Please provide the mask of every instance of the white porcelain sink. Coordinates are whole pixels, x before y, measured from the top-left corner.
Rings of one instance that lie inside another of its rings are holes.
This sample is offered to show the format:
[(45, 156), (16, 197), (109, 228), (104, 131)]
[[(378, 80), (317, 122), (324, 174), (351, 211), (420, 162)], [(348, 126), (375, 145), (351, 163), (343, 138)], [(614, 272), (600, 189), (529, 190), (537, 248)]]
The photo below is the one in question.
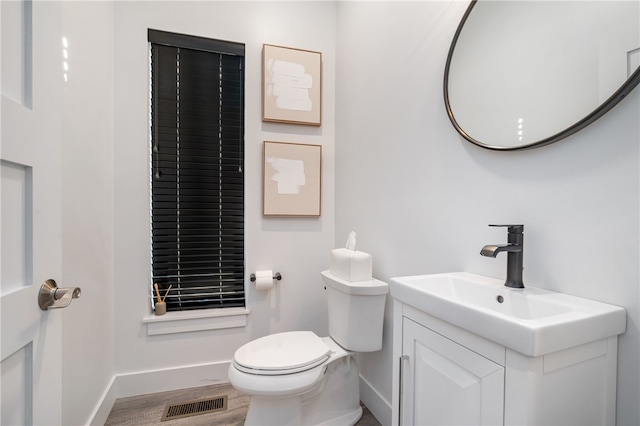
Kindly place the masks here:
[(538, 356), (624, 333), (626, 325), (626, 313), (624, 308), (568, 295), (531, 287), (516, 289), (505, 287), (503, 281), (468, 273), (452, 273), (391, 278), (390, 292), (393, 297), (426, 313), (529, 356)]

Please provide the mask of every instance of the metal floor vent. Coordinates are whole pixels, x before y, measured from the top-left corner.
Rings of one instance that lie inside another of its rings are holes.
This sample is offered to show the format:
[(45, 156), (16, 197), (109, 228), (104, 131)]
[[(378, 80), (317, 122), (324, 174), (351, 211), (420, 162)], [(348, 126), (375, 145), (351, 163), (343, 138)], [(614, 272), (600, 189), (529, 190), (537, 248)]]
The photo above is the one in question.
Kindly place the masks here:
[(227, 395), (211, 398), (176, 404), (167, 405), (160, 421), (164, 421), (187, 417), (227, 410)]

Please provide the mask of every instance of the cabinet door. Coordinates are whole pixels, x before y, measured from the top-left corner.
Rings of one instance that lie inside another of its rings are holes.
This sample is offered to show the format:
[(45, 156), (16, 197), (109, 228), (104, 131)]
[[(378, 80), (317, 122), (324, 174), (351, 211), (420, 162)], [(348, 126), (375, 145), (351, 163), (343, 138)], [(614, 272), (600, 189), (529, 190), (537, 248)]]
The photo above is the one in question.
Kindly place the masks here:
[(407, 318), (403, 318), (403, 356), (401, 374), (402, 385), (401, 410), (401, 425), (492, 425), (503, 424), (504, 378), (504, 367), (414, 322)]

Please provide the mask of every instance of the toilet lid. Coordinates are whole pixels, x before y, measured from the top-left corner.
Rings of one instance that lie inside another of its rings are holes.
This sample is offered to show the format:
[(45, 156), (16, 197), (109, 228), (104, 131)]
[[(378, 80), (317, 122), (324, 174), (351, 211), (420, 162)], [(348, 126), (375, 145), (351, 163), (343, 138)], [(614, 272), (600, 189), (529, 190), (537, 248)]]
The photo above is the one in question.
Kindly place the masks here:
[(295, 331), (275, 334), (259, 338), (244, 345), (235, 352), (234, 359), (235, 364), (246, 369), (257, 370), (255, 374), (281, 374), (302, 371), (320, 364), (329, 356), (331, 350), (320, 337), (309, 331)]

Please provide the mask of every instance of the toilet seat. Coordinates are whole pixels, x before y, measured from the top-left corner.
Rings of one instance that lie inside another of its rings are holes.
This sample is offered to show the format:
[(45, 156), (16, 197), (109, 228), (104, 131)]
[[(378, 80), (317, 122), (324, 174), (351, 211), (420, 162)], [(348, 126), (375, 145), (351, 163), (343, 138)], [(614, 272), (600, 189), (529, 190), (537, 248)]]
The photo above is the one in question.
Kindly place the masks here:
[[(306, 392), (318, 385), (324, 377), (328, 365), (343, 358), (352, 356), (354, 354), (341, 347), (329, 337), (321, 338), (312, 333), (313, 337), (306, 337), (313, 341), (320, 340), (330, 350), (326, 358), (305, 367), (298, 367), (300, 371), (293, 373), (291, 369), (277, 370), (266, 370), (253, 369), (240, 366), (235, 360), (230, 364), (228, 375), (230, 381), (237, 390), (253, 397), (263, 396), (272, 397), (290, 396)], [(286, 335), (290, 333), (278, 333)], [(287, 347), (282, 350), (288, 351)]]
[(257, 339), (244, 345), (235, 352), (233, 364), (239, 370), (246, 373), (257, 375), (282, 375), (293, 374), (309, 370), (322, 364), (328, 360), (331, 354), (331, 348), (319, 337), (311, 331), (295, 331), (274, 334)]

